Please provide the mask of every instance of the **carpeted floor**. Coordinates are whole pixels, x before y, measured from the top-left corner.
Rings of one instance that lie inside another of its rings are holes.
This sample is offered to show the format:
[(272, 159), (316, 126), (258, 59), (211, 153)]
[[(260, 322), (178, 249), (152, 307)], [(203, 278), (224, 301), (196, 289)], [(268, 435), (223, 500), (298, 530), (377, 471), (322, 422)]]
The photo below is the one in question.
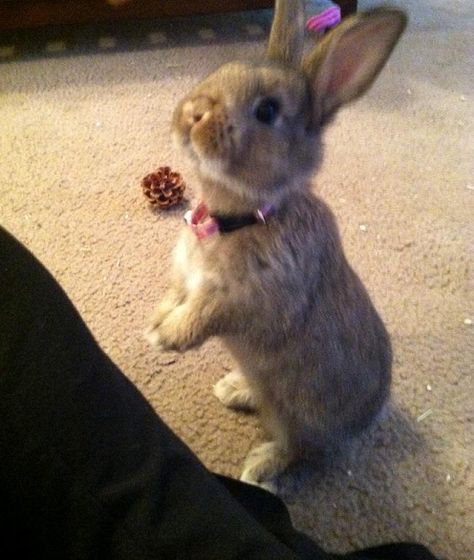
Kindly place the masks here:
[[(369, 96), (343, 111), (327, 134), (327, 158), (315, 184), (338, 217), (348, 256), (368, 287), (392, 335), (395, 349), (393, 400), (391, 411), (351, 458), (325, 477), (313, 476), (299, 494), (287, 496), (295, 524), (330, 549), (339, 550), (395, 539), (421, 540), (441, 556), (453, 560), (471, 560), (474, 556), (474, 305), (473, 260), (474, 252), (473, 9), (471, 0), (397, 2), (410, 7), (411, 27)], [(166, 286), (172, 248), (182, 221), (182, 210), (161, 215), (149, 210), (140, 189), (140, 178), (160, 164), (170, 164), (185, 175), (191, 202), (195, 177), (187, 163), (172, 149), (168, 130), (172, 107), (193, 83), (226, 60), (261, 53), (270, 13), (259, 13), (117, 27), (29, 34), (0, 40), (0, 221), (38, 256), (62, 284), (105, 350), (142, 390), (162, 416), (211, 469), (237, 477), (247, 451), (261, 438), (256, 419), (226, 411), (213, 396), (210, 388), (232, 363), (216, 341), (184, 355), (157, 355), (141, 336), (147, 317)]]

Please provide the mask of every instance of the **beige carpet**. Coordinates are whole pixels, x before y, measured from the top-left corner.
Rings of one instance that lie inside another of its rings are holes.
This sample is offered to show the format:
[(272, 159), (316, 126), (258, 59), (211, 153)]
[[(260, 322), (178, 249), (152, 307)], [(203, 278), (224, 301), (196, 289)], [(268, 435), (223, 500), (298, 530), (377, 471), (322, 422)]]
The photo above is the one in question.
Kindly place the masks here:
[[(473, 31), (474, 11), (471, 0), (421, 0), (412, 7), (410, 29), (375, 87), (365, 99), (345, 110), (327, 134), (327, 157), (316, 188), (332, 206), (338, 218), (348, 256), (365, 281), (392, 335), (395, 349), (393, 411), (363, 443), (357, 454), (325, 478), (314, 476), (300, 493), (288, 497), (295, 524), (330, 549), (339, 551), (389, 540), (419, 540), (449, 560), (474, 559), (474, 386), (474, 288), (472, 270), (474, 251)], [(68, 35), (54, 32), (45, 50), (39, 34), (23, 36), (24, 55), (10, 60), (12, 38), (4, 39), (0, 51), (0, 222), (19, 238), (50, 268), (75, 303), (102, 346), (139, 387), (168, 423), (212, 470), (237, 477), (246, 453), (260, 437), (256, 419), (226, 411), (212, 395), (210, 386), (232, 365), (216, 341), (185, 355), (156, 355), (141, 335), (147, 318), (166, 285), (171, 251), (181, 224), (181, 211), (162, 215), (150, 212), (139, 186), (141, 177), (158, 165), (168, 163), (184, 173), (192, 200), (194, 177), (189, 167), (172, 149), (168, 129), (172, 107), (196, 80), (234, 56), (247, 57), (262, 51), (262, 32), (267, 30), (268, 12), (129, 27), (123, 36), (89, 30), (71, 51), (63, 52)], [(99, 48), (89, 48), (101, 36)]]

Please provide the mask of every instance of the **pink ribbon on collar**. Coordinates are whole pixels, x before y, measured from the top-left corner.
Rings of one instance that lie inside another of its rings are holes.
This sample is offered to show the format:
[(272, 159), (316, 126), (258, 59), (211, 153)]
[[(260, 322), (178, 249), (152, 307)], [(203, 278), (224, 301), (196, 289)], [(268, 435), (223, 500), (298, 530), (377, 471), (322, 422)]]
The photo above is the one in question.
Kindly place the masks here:
[(207, 205), (202, 201), (194, 210), (189, 210), (185, 213), (184, 218), (185, 222), (188, 224), (199, 240), (201, 240), (212, 235), (219, 232), (219, 227), (217, 222), (209, 213)]

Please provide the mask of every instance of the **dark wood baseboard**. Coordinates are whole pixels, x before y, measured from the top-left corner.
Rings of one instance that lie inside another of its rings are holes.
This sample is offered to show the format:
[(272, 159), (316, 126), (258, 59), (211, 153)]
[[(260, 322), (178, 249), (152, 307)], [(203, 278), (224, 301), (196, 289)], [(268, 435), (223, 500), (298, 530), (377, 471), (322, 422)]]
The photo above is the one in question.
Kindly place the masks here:
[[(274, 0), (139, 0), (133, 0), (117, 7), (112, 7), (103, 0), (27, 0), (5, 1), (0, 0), (0, 30), (9, 31), (52, 25), (92, 23), (98, 22), (194, 15), (270, 8), (274, 6)], [(343, 17), (357, 10), (357, 0), (338, 0)]]

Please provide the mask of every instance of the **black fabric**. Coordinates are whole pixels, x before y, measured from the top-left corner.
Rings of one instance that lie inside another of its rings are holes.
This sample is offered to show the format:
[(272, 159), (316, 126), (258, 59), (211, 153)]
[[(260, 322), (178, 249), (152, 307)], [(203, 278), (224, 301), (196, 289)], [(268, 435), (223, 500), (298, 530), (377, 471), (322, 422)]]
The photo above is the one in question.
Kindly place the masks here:
[(262, 223), (255, 214), (246, 214), (238, 216), (224, 215), (220, 215), (212, 214), (211, 216), (214, 218), (218, 225), (219, 231), (221, 233), (229, 233), (249, 225), (254, 225), (258, 223)]
[[(14, 550), (14, 557), (56, 559), (220, 559), (296, 559), (329, 560), (340, 556), (327, 554), (308, 538), (293, 529), (287, 510), (280, 500), (264, 491), (208, 472), (192, 453), (166, 426), (139, 392), (100, 349), (67, 297), (51, 276), (21, 244), (0, 228), (0, 535), (3, 550)], [(389, 545), (347, 557), (407, 560), (433, 560), (427, 550), (417, 545)]]
[(394, 543), (380, 546), (353, 553), (347, 557), (356, 560), (396, 560), (405, 559), (416, 560), (433, 560), (433, 556), (427, 548), (418, 544), (410, 543)]

